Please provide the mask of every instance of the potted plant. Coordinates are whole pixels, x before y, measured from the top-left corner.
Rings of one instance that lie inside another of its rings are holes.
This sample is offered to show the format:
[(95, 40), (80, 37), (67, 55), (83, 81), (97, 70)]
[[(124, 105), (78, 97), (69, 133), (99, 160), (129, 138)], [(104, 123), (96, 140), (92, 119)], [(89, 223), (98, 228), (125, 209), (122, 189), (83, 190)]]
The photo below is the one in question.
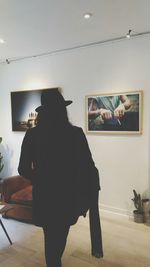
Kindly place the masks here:
[(143, 200), (140, 194), (137, 193), (135, 189), (133, 190), (134, 196), (134, 198), (132, 200), (136, 209), (136, 210), (133, 211), (134, 219), (135, 222), (139, 223), (143, 223), (144, 221), (144, 215), (143, 204)]
[[(0, 152), (0, 172), (1, 172), (4, 166), (3, 162), (3, 158)], [(2, 141), (2, 137), (0, 137), (0, 144)]]
[(131, 200), (134, 202), (134, 207), (135, 205), (136, 210), (133, 211), (134, 219), (134, 221), (139, 223), (146, 222), (150, 222), (150, 199), (148, 198), (142, 198), (141, 195), (136, 192), (136, 190), (133, 190), (134, 196), (135, 197)]
[[(0, 172), (1, 172), (4, 166), (3, 162), (3, 158), (0, 152)], [(2, 197), (2, 191), (1, 193), (2, 189), (2, 185), (1, 187), (2, 179), (1, 177), (0, 180), (0, 202)], [(2, 137), (0, 137), (0, 144), (2, 141)]]
[(143, 201), (143, 208), (144, 216), (144, 220), (146, 223), (150, 223), (150, 199), (148, 198), (144, 198)]

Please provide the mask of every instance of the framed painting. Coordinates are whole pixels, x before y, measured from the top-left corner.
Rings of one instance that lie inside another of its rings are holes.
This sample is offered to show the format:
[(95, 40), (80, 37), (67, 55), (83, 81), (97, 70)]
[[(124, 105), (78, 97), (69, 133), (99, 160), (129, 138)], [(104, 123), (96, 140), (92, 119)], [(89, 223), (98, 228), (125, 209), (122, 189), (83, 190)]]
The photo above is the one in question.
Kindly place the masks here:
[(135, 91), (134, 92), (130, 92), (105, 94), (101, 94), (93, 95), (86, 96), (86, 129), (87, 133), (111, 134), (142, 134), (142, 105), (143, 91)]
[[(41, 94), (43, 90), (48, 89), (53, 89), (51, 88), (44, 88), (46, 89), (42, 89), (28, 90), (11, 92), (11, 101), (12, 121), (12, 130), (15, 131), (25, 131), (30, 128), (35, 127), (36, 125), (37, 119), (36, 121), (37, 115), (37, 114), (35, 111), (36, 108), (41, 105)], [(61, 89), (59, 88), (58, 88), (59, 90)]]

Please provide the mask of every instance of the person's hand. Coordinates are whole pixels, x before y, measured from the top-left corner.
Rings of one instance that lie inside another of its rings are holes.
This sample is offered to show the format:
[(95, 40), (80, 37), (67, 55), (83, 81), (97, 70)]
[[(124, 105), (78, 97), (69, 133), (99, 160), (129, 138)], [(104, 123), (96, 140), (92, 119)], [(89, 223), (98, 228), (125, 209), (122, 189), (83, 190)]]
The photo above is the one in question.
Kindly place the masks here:
[(100, 115), (101, 115), (103, 119), (111, 119), (112, 118), (112, 114), (110, 110), (104, 109), (100, 109)]
[(116, 118), (120, 118), (124, 116), (125, 110), (125, 108), (123, 104), (120, 104), (114, 111), (114, 115)]

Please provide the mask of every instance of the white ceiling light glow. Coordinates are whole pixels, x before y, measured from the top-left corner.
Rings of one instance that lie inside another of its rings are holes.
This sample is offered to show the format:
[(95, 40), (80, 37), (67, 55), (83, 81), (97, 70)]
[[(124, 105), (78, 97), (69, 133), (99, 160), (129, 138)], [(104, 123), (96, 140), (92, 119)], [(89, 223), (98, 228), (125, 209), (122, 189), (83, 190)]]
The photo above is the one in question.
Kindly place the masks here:
[(86, 13), (83, 15), (85, 19), (88, 19), (92, 17), (92, 13), (88, 12), (90, 13)]
[(1, 39), (0, 37), (0, 44), (4, 44), (5, 43), (4, 39)]

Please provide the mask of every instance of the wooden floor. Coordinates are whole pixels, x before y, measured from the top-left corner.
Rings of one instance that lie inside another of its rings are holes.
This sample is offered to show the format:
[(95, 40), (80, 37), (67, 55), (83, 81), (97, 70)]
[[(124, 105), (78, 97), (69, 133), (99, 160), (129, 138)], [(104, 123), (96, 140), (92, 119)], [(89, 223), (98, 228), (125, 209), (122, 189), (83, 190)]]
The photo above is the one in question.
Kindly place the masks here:
[[(103, 236), (104, 255), (104, 259), (96, 259), (90, 255), (90, 243), (88, 219), (81, 218), (75, 226), (71, 227), (65, 252), (63, 258), (63, 267), (94, 267), (98, 266), (103, 267), (150, 267), (150, 225), (133, 223), (131, 219), (123, 216), (114, 215), (110, 213), (101, 212), (101, 220)], [(0, 225), (0, 267), (45, 267), (45, 264), (43, 248), (43, 234), (41, 229), (32, 225), (23, 223), (9, 219), (2, 219), (5, 226), (13, 242), (12, 247), (9, 243)]]

